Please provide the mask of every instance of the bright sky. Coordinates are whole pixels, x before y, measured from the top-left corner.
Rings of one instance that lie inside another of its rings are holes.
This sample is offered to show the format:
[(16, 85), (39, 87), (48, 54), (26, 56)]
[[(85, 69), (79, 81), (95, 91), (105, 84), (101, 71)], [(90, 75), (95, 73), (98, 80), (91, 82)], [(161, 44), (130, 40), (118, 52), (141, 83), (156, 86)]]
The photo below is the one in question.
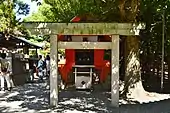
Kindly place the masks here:
[[(17, 15), (17, 19), (21, 18), (21, 21), (28, 16), (30, 16), (32, 13), (37, 11), (38, 9), (37, 3), (35, 2), (31, 2), (31, 0), (23, 0), (24, 2), (30, 5), (30, 10), (29, 14), (25, 16), (23, 15)], [(41, 1), (43, 0), (38, 0)]]

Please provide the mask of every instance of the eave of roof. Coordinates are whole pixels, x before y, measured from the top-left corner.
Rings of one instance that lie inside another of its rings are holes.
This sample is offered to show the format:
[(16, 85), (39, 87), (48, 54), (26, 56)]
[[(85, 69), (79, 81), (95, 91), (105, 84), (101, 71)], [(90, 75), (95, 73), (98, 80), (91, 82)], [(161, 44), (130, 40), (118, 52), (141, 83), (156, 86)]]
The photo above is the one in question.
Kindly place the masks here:
[(42, 46), (35, 44), (28, 40), (23, 37), (14, 36), (10, 36), (8, 40), (4, 38), (4, 35), (1, 31), (0, 34), (0, 46), (3, 47), (10, 47), (8, 46), (14, 47), (15, 44), (16, 46), (16, 44), (21, 42), (24, 43), (32, 48), (44, 48)]

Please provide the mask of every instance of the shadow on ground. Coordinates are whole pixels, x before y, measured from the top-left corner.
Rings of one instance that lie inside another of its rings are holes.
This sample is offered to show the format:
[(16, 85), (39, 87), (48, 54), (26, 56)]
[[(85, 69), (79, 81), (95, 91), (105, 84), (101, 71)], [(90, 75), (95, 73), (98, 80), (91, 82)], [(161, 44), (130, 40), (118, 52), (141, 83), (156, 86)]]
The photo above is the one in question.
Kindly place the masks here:
[[(0, 99), (0, 100), (6, 105), (2, 107), (2, 109), (0, 108), (0, 111), (3, 112), (13, 113), (14, 112), (24, 112), (28, 111), (31, 112), (43, 110), (47, 110), (49, 107), (48, 101), (48, 97), (49, 91), (46, 86), (48, 86), (44, 83), (35, 83), (31, 84), (25, 84), (25, 85), (21, 87), (22, 86), (13, 89), (11, 92), (7, 92), (3, 94), (1, 94)], [(0, 107), (3, 105), (1, 103)]]
[(3, 113), (25, 112), (33, 113), (37, 113), (37, 112), (41, 113), (58, 112), (56, 113), (64, 112), (64, 111), (68, 113), (80, 113), (84, 112), (97, 113), (170, 113), (170, 109), (169, 104), (170, 104), (170, 100), (165, 100), (157, 102), (154, 102), (146, 104), (132, 104), (129, 102), (130, 104), (122, 105), (121, 104), (119, 108), (114, 108), (111, 106), (110, 97), (110, 93), (108, 92), (96, 91), (91, 92), (83, 91), (74, 91), (76, 90), (68, 91), (64, 91), (60, 92), (59, 99), (59, 104), (57, 109), (55, 108), (51, 109), (50, 110), (48, 98), (49, 100), (49, 90), (46, 83), (35, 83), (31, 84), (27, 84), (21, 87), (13, 88), (15, 89), (11, 92), (3, 93), (0, 94), (0, 112)]
[(110, 97), (110, 93), (98, 91), (94, 92), (78, 91), (64, 91), (60, 93), (60, 104), (59, 102), (58, 112), (64, 111), (63, 110), (63, 108), (71, 111), (76, 109), (77, 111), (88, 112), (106, 113), (119, 113), (118, 108), (115, 108), (111, 107)]

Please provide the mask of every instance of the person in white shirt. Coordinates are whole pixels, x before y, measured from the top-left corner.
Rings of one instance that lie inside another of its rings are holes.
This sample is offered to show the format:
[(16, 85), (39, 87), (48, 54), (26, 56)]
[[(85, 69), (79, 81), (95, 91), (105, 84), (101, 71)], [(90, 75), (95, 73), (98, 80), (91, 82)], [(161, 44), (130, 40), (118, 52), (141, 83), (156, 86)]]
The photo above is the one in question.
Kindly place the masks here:
[(2, 53), (1, 55), (2, 59), (0, 59), (0, 74), (1, 86), (1, 90), (4, 91), (5, 89), (5, 79), (7, 84), (7, 89), (10, 90), (11, 90), (11, 85), (10, 76), (12, 73), (11, 64), (9, 60), (7, 59), (6, 58), (6, 53)]

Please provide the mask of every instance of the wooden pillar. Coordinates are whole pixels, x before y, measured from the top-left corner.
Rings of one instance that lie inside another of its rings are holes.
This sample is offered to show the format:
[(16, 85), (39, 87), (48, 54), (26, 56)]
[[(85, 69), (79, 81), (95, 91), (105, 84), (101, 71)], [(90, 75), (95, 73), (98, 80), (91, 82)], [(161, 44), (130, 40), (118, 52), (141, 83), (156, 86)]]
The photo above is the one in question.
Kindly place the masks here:
[(111, 100), (112, 106), (117, 107), (119, 107), (119, 35), (112, 35), (112, 46), (111, 50), (112, 48), (111, 63)]
[(50, 35), (50, 106), (52, 107), (56, 107), (58, 103), (58, 48), (57, 35)]
[(38, 51), (36, 47), (36, 58), (38, 58)]

